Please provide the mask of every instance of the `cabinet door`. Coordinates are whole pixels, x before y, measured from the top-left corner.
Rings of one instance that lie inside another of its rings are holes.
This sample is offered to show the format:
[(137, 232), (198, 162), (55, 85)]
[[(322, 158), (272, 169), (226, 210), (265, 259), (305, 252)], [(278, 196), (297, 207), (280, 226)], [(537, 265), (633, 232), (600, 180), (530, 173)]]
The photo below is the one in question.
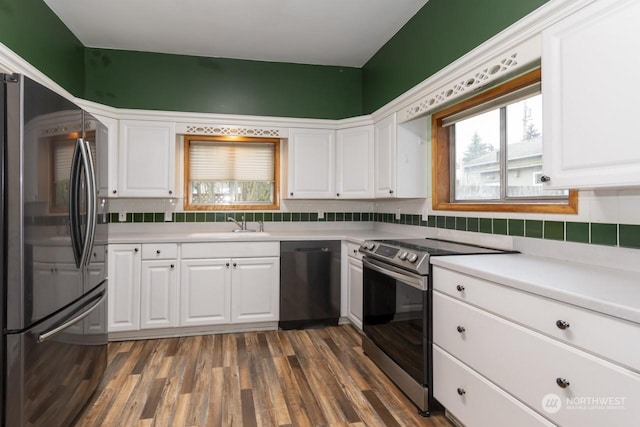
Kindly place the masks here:
[(637, 142), (637, 107), (640, 100), (640, 90), (635, 83), (639, 64), (637, 53), (640, 49), (640, 3), (633, 0), (603, 0), (594, 2), (543, 31), (542, 72), (543, 114), (544, 129), (543, 136), (543, 173), (551, 178), (543, 185), (554, 188), (588, 188), (634, 186), (640, 185), (640, 146)]
[(335, 131), (319, 129), (291, 129), (289, 134), (288, 147), (288, 191), (285, 197), (292, 198), (314, 199), (323, 198), (335, 198)]
[(141, 290), (140, 329), (146, 329), (168, 327), (172, 327), (177, 326), (178, 300), (176, 260), (142, 261)]
[(279, 317), (279, 257), (269, 257), (267, 258), (240, 258), (232, 260), (232, 293), (231, 297), (232, 305), (232, 323), (238, 323), (272, 321), (277, 321)]
[(185, 260), (181, 261), (180, 300), (180, 326), (207, 325), (230, 323), (231, 281), (231, 259), (209, 259), (199, 260)]
[(141, 266), (140, 251), (140, 245), (110, 245), (108, 255), (108, 287), (109, 291), (108, 306), (108, 326), (109, 332), (139, 330), (140, 322), (140, 270)]
[(375, 135), (374, 140), (375, 153), (374, 158), (375, 170), (374, 181), (375, 189), (374, 193), (376, 198), (395, 197), (396, 178), (395, 174), (396, 154), (396, 116), (395, 113), (374, 124)]
[(349, 256), (347, 262), (348, 303), (348, 317), (351, 322), (360, 329), (362, 329), (363, 297), (363, 270), (362, 261)]
[(98, 132), (96, 136), (96, 149), (98, 157), (97, 171), (99, 184), (98, 193), (100, 197), (118, 197), (118, 191), (118, 120), (109, 117), (93, 114), (93, 116), (101, 122), (105, 126), (108, 133), (102, 132)]
[(122, 120), (120, 124), (119, 171), (119, 186), (118, 195), (124, 197), (170, 197), (174, 196), (175, 176), (175, 123), (169, 123), (150, 121), (136, 121)]
[(336, 158), (336, 197), (341, 198), (348, 198), (352, 199), (363, 198), (373, 198), (374, 144), (374, 131), (372, 125), (337, 131)]

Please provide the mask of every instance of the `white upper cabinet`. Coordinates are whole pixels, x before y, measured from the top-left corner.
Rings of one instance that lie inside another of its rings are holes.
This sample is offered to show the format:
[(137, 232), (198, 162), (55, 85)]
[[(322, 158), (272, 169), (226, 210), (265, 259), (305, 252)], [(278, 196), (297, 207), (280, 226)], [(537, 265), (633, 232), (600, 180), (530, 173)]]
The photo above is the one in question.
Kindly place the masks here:
[(636, 74), (640, 68), (640, 2), (633, 0), (600, 0), (592, 3), (575, 13), (553, 25), (543, 32), (542, 71), (543, 108), (544, 130), (543, 134), (544, 148), (543, 173), (551, 179), (544, 185), (555, 188), (584, 188), (640, 186), (640, 146), (637, 122), (637, 109), (640, 104), (640, 90), (636, 84)]
[(428, 119), (422, 118), (398, 126), (397, 122), (395, 113), (375, 123), (374, 127), (375, 131), (375, 198), (418, 198), (427, 197), (429, 178), (428, 151)]
[(120, 127), (119, 163), (118, 165), (119, 175), (117, 195), (121, 197), (173, 197), (175, 193), (175, 163), (176, 141), (175, 122), (121, 120)]
[(316, 199), (335, 198), (335, 131), (323, 129), (290, 129), (288, 143), (287, 190), (285, 194), (285, 198)]
[(118, 193), (118, 178), (117, 174), (118, 166), (118, 151), (117, 147), (118, 137), (118, 120), (109, 117), (93, 114), (93, 116), (101, 122), (106, 128), (108, 135), (103, 132), (97, 132), (96, 137), (96, 147), (99, 164), (97, 165), (98, 183), (98, 195), (101, 197), (117, 197)]
[(336, 197), (347, 199), (373, 198), (374, 194), (373, 188), (374, 148), (374, 130), (372, 125), (337, 130), (336, 157)]

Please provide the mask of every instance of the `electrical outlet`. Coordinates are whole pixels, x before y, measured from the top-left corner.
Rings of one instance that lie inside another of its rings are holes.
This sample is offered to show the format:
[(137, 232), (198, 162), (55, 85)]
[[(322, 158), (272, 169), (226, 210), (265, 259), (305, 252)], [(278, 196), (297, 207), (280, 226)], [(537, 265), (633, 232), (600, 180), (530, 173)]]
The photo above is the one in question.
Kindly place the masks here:
[(172, 212), (168, 211), (164, 213), (164, 220), (165, 222), (169, 222), (172, 221)]
[(119, 212), (119, 216), (118, 218), (119, 222), (126, 222), (126, 212)]
[(427, 209), (426, 209), (422, 211), (422, 221), (428, 221), (428, 213)]
[(324, 211), (318, 211), (318, 219), (324, 219), (324, 215), (325, 215)]
[(401, 220), (401, 216), (400, 209), (398, 208), (395, 214), (395, 219), (397, 220)]

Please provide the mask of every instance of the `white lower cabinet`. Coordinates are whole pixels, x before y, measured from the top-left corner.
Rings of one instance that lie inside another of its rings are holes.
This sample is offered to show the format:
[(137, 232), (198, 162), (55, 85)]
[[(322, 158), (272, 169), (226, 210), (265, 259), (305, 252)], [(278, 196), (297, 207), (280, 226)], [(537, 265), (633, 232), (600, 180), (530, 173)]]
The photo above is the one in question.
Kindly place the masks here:
[(230, 292), (231, 280), (230, 259), (190, 259), (181, 261), (180, 296), (181, 300), (180, 309), (180, 326), (207, 325), (223, 324), (230, 323)]
[(486, 379), (437, 346), (434, 346), (433, 355), (433, 385), (435, 396), (456, 418), (466, 426), (491, 427), (514, 427), (554, 426), (550, 422)]
[[(569, 321), (549, 321), (546, 314), (561, 303), (554, 301), (541, 301), (539, 297), (502, 286), (502, 297), (495, 293), (497, 284), (434, 267), (433, 315), (434, 369), (434, 395), (448, 410), (468, 427), (490, 425), (548, 425), (540, 422), (539, 417), (525, 417), (520, 421), (504, 424), (496, 423), (495, 414), (505, 412), (524, 405), (555, 424), (565, 426), (633, 426), (640, 417), (640, 374), (623, 366), (626, 360), (606, 360), (597, 356), (598, 348), (591, 348), (587, 340), (580, 340), (580, 348), (559, 337), (538, 332), (538, 324), (550, 323), (558, 329), (575, 329), (579, 336), (582, 323), (589, 324), (591, 315), (597, 321), (602, 314), (582, 312), (580, 317), (570, 316), (572, 306), (565, 304)], [(609, 328), (608, 334), (620, 336), (616, 329), (630, 327), (613, 323), (601, 323)], [(476, 405), (477, 400), (487, 399), (492, 392), (498, 406)], [(636, 343), (619, 343), (630, 351)], [(484, 384), (485, 392), (476, 390), (480, 382)], [(593, 322), (593, 334), (601, 333)], [(526, 424), (529, 420), (538, 420), (538, 424)], [(484, 298), (485, 293), (492, 294), (492, 298)], [(508, 397), (498, 399), (496, 393)]]
[(110, 246), (108, 256), (108, 328), (109, 332), (134, 331), (139, 330), (140, 324), (140, 294), (141, 244), (119, 244)]
[(140, 298), (141, 302), (140, 313), (140, 329), (167, 327), (173, 327), (178, 325), (178, 297), (176, 260), (156, 260), (148, 261), (146, 260), (142, 262), (141, 275), (141, 289)]
[(358, 329), (362, 330), (363, 304), (363, 274), (362, 255), (358, 252), (359, 245), (348, 242), (347, 247), (348, 254), (347, 258), (347, 317)]
[(231, 323), (240, 323), (270, 321), (277, 321), (279, 314), (279, 257), (270, 257), (268, 258), (240, 258), (232, 260), (231, 301)]
[[(209, 326), (278, 321), (279, 312), (279, 242), (230, 242), (226, 243), (206, 243), (118, 244), (109, 246), (109, 332), (117, 332), (116, 338), (146, 337), (171, 334), (168, 329), (178, 327)], [(134, 331), (138, 334), (119, 334)]]

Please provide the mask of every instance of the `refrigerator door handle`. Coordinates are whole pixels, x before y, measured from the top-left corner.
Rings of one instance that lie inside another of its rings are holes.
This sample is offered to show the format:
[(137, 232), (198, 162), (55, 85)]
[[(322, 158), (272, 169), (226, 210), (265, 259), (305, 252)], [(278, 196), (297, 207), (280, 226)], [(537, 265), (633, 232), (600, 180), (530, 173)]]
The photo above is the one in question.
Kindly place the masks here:
[(83, 147), (82, 139), (77, 138), (72, 159), (71, 168), (69, 188), (69, 216), (70, 234), (76, 267), (81, 268), (83, 252), (82, 248), (81, 231), (80, 195), (79, 193), (80, 187), (81, 167)]
[(90, 255), (93, 248), (97, 218), (97, 211), (96, 178), (90, 146), (89, 142), (79, 139), (82, 146), (82, 159), (85, 172), (85, 176), (87, 196), (87, 227), (86, 227), (80, 266), (88, 265), (91, 259)]
[(92, 303), (88, 309), (87, 309), (79, 315), (51, 329), (46, 331), (39, 334), (37, 338), (37, 343), (41, 343), (49, 339), (64, 330), (70, 327), (76, 323), (82, 320), (91, 314), (106, 297), (106, 292), (102, 292), (95, 302)]

